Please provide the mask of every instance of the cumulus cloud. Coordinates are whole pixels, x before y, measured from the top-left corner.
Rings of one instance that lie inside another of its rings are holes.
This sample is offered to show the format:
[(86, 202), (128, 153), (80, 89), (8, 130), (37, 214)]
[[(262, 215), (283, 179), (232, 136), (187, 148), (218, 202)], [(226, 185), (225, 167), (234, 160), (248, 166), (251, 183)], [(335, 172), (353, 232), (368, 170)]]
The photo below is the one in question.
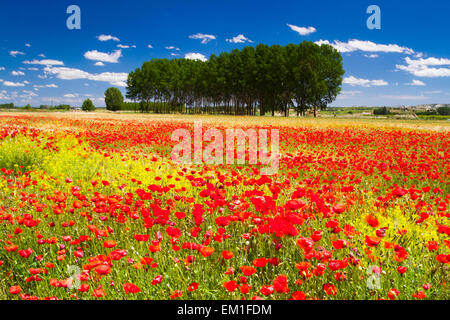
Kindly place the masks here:
[(246, 42), (253, 43), (253, 41), (247, 38), (242, 34), (240, 34), (230, 39), (226, 39), (227, 42), (234, 43), (244, 43)]
[(55, 65), (64, 65), (64, 63), (62, 61), (49, 59), (37, 60), (35, 59), (31, 61), (23, 61), (24, 64), (44, 65), (46, 66)]
[(370, 58), (374, 59), (372, 58), (377, 58), (380, 56), (377, 54), (371, 54), (369, 55), (364, 55), (364, 57)]
[(396, 53), (413, 54), (414, 50), (409, 48), (400, 46), (396, 44), (379, 44), (369, 41), (365, 41), (356, 39), (352, 39), (347, 42), (343, 42), (336, 40), (332, 43), (327, 40), (321, 40), (314, 42), (319, 45), (323, 44), (327, 44), (332, 46), (341, 53), (345, 53), (357, 51), (370, 52)]
[(208, 60), (207, 59), (203, 54), (199, 53), (189, 53), (185, 54), (185, 59), (194, 60), (199, 60), (204, 62)]
[(148, 44), (147, 47), (151, 49), (154, 47), (150, 44)]
[(389, 83), (383, 80), (370, 80), (361, 78), (357, 78), (353, 76), (351, 76), (349, 77), (344, 78), (343, 83), (346, 84), (353, 86), (360, 86), (364, 87), (377, 86), (387, 86), (388, 84)]
[(450, 77), (450, 59), (429, 57), (425, 59), (421, 58), (416, 60), (406, 57), (405, 59), (406, 65), (396, 65), (396, 68), (400, 70), (406, 71), (418, 77)]
[(26, 43), (25, 45), (26, 47), (30, 47), (32, 46), (28, 43)]
[(104, 63), (99, 61), (100, 62), (97, 62), (93, 65), (98, 66), (105, 66), (105, 64)]
[(0, 71), (4, 71), (5, 69), (5, 67), (0, 67)]
[(20, 71), (13, 71), (12, 70), (11, 75), (16, 76), (24, 76), (25, 74), (24, 72)]
[(7, 81), (3, 81), (3, 85), (5, 86), (12, 87), (24, 87), (27, 82), (23, 81), (25, 82), (15, 82)]
[(201, 42), (202, 44), (206, 44), (212, 40), (215, 40), (216, 38), (216, 36), (208, 34), (197, 33), (189, 36), (190, 39), (199, 39), (203, 40)]
[(24, 55), (26, 54), (20, 51), (9, 51), (9, 54), (14, 57), (16, 57), (18, 55)]
[(86, 52), (84, 55), (85, 58), (90, 60), (106, 62), (113, 63), (118, 63), (119, 58), (122, 56), (122, 52), (120, 49), (110, 53), (105, 53), (94, 50)]
[(103, 42), (112, 40), (113, 41), (119, 42), (121, 40), (116, 37), (111, 35), (106, 35), (102, 34), (97, 37), (98, 40)]
[(316, 32), (316, 29), (313, 27), (312, 26), (308, 27), (300, 27), (295, 25), (287, 24), (288, 27), (292, 30), (303, 36), (305, 36), (313, 33)]
[(121, 73), (105, 72), (96, 74), (92, 74), (88, 72), (78, 69), (74, 68), (62, 67), (47, 67), (43, 70), (47, 73), (55, 75), (58, 79), (67, 80), (85, 79), (95, 81), (107, 82), (113, 85), (125, 87), (128, 73)]

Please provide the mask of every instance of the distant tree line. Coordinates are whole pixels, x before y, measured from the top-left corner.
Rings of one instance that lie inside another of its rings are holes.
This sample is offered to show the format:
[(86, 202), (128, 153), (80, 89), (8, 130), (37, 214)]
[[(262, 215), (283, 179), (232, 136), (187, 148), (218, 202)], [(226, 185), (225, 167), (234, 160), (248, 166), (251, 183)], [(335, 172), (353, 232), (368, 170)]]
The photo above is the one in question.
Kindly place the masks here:
[(442, 106), (435, 109), (432, 109), (424, 111), (416, 111), (415, 114), (418, 115), (440, 115), (444, 116), (446, 115), (450, 115), (450, 107), (448, 106)]
[[(323, 109), (334, 100), (340, 91), (344, 73), (341, 54), (329, 45), (320, 45), (310, 42), (303, 42), (298, 45), (292, 44), (285, 46), (276, 45), (270, 46), (262, 44), (255, 47), (248, 46), (240, 50), (236, 49), (230, 52), (224, 52), (217, 56), (212, 54), (208, 61), (181, 59), (154, 59), (145, 63), (139, 68), (129, 74), (127, 81), (126, 97), (136, 103), (126, 106), (142, 112), (167, 113), (173, 112), (247, 115), (283, 113), (286, 117), (293, 107), (297, 115), (303, 115), (310, 110), (316, 115), (317, 110)], [(116, 95), (111, 92), (107, 95), (112, 97)], [(114, 108), (124, 103), (116, 103)]]
[(0, 104), (0, 109), (13, 109), (14, 107), (14, 103), (7, 103), (3, 104)]

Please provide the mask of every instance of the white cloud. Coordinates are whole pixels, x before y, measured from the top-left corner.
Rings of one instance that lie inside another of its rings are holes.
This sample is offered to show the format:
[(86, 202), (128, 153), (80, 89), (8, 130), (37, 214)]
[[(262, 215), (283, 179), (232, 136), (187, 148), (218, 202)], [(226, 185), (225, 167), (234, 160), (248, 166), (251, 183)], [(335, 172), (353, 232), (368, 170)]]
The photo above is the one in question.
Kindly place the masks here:
[(67, 98), (74, 98), (78, 97), (78, 94), (65, 94), (64, 97)]
[(315, 28), (310, 26), (311, 27), (301, 27), (294, 25), (288, 24), (286, 25), (290, 27), (289, 28), (303, 36), (305, 36), (313, 33), (317, 31), (316, 30)]
[(98, 66), (105, 66), (105, 64), (104, 63), (99, 61), (100, 62), (97, 62), (93, 65)]
[(18, 55), (25, 55), (25, 53), (18, 51), (10, 51), (9, 53), (11, 56), (16, 57)]
[(253, 43), (253, 41), (247, 38), (242, 34), (240, 34), (230, 39), (226, 39), (227, 42), (234, 43), (244, 43), (246, 42)]
[(48, 84), (44, 85), (33, 85), (33, 88), (58, 88), (58, 85), (54, 84)]
[(166, 46), (165, 49), (169, 50), (173, 50), (180, 51), (180, 49), (176, 47), (172, 46)]
[(16, 76), (24, 76), (25, 74), (24, 72), (20, 71), (13, 71), (12, 70), (11, 75)]
[(190, 39), (199, 39), (203, 40), (201, 42), (202, 44), (206, 44), (212, 40), (215, 40), (216, 38), (216, 36), (208, 34), (197, 33), (189, 36)]
[(370, 58), (374, 59), (372, 58), (377, 58), (380, 56), (377, 54), (371, 54), (369, 55), (364, 55), (364, 57)]
[(78, 69), (74, 68), (62, 67), (46, 67), (44, 70), (45, 72), (56, 75), (56, 77), (60, 79), (65, 80), (86, 79), (94, 81), (108, 82), (113, 85), (120, 86), (126, 86), (126, 81), (128, 77), (128, 73), (119, 73), (105, 72), (97, 74), (92, 74), (88, 72)]
[(396, 44), (379, 44), (369, 41), (365, 41), (356, 39), (352, 39), (347, 42), (343, 42), (336, 40), (332, 43), (327, 40), (321, 40), (314, 42), (319, 45), (324, 44), (328, 44), (332, 46), (337, 50), (342, 53), (353, 52), (359, 50), (365, 52), (373, 52), (396, 53), (413, 54), (415, 51), (409, 48), (400, 46)]
[(365, 87), (376, 86), (387, 86), (388, 84), (389, 83), (383, 80), (371, 80), (359, 78), (353, 77), (355, 76), (351, 76), (349, 77), (344, 78), (343, 83), (346, 84), (353, 86), (361, 86)]
[(113, 63), (118, 63), (119, 58), (122, 56), (122, 52), (120, 49), (110, 53), (105, 53), (94, 50), (86, 52), (84, 55), (85, 58), (90, 60), (106, 62)]
[(425, 83), (419, 80), (415, 80), (414, 78), (411, 83), (407, 83), (407, 85), (416, 86), (425, 86)]
[(5, 86), (14, 87), (24, 87), (26, 83), (27, 82), (20, 83), (22, 82), (17, 82), (3, 81), (3, 85)]
[(342, 99), (348, 99), (356, 96), (362, 93), (360, 92), (362, 91), (350, 91), (342, 90), (338, 96), (337, 99), (341, 100)]
[(406, 57), (405, 59), (406, 65), (396, 65), (396, 68), (400, 70), (406, 71), (416, 76), (421, 77), (450, 77), (450, 59), (440, 58), (436, 58), (432, 57), (425, 59), (421, 58), (416, 60)]
[(43, 54), (39, 54), (38, 56), (44, 58), (45, 58), (47, 57)]
[(199, 53), (187, 53), (184, 58), (186, 59), (193, 60), (199, 60), (204, 62), (208, 60), (207, 59), (203, 54)]
[(10, 98), (11, 97), (7, 96), (7, 91), (5, 90), (1, 90), (0, 93), (0, 100), (10, 100)]
[(27, 44), (24, 45), (27, 47), (31, 47), (31, 45), (27, 43)]
[(5, 69), (5, 67), (0, 67), (0, 71), (4, 71)]
[(24, 64), (28, 64), (43, 65), (47, 66), (54, 65), (64, 65), (64, 63), (62, 61), (49, 59), (39, 60), (35, 60), (37, 59), (30, 61), (23, 61)]
[(112, 40), (118, 42), (121, 40), (116, 37), (110, 35), (106, 35), (102, 34), (97, 37), (98, 40), (103, 42), (106, 41)]
[(134, 48), (136, 48), (136, 45), (130, 45), (132, 46), (119, 44), (116, 46), (123, 49)]
[(27, 90), (25, 90), (21, 91), (25, 94), (20, 96), (22, 98), (30, 98), (36, 96), (38, 96), (35, 92)]
[(151, 49), (154, 47), (150, 44), (149, 43), (147, 47)]

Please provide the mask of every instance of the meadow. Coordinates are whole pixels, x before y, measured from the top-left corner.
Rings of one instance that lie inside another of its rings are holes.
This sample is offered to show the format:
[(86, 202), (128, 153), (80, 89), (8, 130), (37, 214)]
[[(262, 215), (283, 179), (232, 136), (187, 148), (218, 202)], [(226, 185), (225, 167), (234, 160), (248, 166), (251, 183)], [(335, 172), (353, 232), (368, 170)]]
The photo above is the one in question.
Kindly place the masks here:
[[(6, 113), (0, 113), (0, 299), (289, 299), (301, 300), (310, 299), (449, 299), (450, 228), (449, 193), (450, 124), (444, 121), (373, 119), (242, 117), (92, 113)], [(182, 166), (171, 161), (170, 154), (175, 142), (171, 141), (171, 133), (178, 128), (193, 130), (193, 120), (202, 120), (204, 125), (224, 130), (229, 127), (278, 129), (280, 133), (280, 169), (274, 176), (261, 175), (260, 165), (200, 165)]]

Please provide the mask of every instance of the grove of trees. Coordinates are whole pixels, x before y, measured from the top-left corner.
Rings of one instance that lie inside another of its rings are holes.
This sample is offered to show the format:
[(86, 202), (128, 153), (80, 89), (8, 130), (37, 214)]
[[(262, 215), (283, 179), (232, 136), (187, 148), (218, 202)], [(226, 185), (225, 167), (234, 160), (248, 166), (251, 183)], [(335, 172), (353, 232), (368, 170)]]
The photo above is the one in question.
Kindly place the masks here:
[[(143, 112), (166, 113), (174, 112), (195, 113), (216, 113), (242, 115), (260, 115), (280, 113), (288, 117), (290, 109), (294, 109), (297, 115), (304, 115), (309, 109), (316, 115), (317, 110), (323, 109), (334, 100), (340, 91), (344, 73), (341, 54), (334, 48), (326, 44), (320, 45), (307, 41), (297, 44), (290, 44), (286, 46), (275, 45), (271, 46), (260, 44), (255, 47), (249, 46), (229, 52), (224, 52), (217, 56), (213, 55), (206, 61), (183, 59), (154, 59), (145, 63), (140, 67), (128, 75), (126, 97), (137, 103), (131, 105)], [(104, 96), (108, 107), (108, 96)]]

